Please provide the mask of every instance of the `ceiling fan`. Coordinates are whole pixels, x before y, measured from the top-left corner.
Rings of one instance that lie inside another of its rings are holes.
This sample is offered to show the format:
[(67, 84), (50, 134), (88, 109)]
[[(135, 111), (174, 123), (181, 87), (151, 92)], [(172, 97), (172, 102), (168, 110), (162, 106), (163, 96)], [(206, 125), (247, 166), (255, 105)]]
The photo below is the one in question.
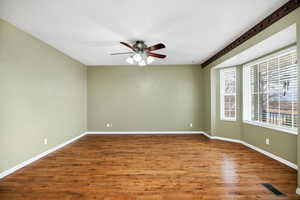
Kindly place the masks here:
[(132, 54), (131, 56), (126, 59), (126, 60), (129, 64), (133, 64), (136, 63), (140, 66), (144, 66), (153, 62), (155, 57), (156, 58), (162, 59), (166, 58), (166, 55), (164, 55), (151, 52), (154, 51), (165, 48), (166, 47), (164, 44), (160, 43), (157, 44), (149, 47), (146, 45), (144, 41), (136, 41), (133, 45), (123, 42), (121, 42), (119, 43), (131, 49), (132, 51), (133, 52), (128, 52), (114, 53), (110, 54), (113, 55), (117, 55)]

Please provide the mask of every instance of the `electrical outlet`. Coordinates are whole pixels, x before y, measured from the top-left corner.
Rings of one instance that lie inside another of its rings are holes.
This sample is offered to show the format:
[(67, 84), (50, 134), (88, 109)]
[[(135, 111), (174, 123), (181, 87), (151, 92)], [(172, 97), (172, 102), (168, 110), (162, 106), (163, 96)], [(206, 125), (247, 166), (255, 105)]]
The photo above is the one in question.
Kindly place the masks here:
[(193, 125), (194, 124), (190, 123), (190, 127), (193, 127)]
[(270, 145), (270, 139), (268, 138), (266, 138), (266, 145)]
[(46, 137), (44, 140), (44, 144), (47, 145), (48, 143), (48, 141)]

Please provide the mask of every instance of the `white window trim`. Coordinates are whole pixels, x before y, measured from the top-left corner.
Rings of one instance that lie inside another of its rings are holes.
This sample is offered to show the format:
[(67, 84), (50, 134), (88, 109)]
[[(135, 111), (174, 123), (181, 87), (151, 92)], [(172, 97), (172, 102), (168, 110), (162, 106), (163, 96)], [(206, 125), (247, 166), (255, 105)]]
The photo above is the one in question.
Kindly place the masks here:
[[(234, 68), (230, 67), (232, 68), (228, 68), (222, 69), (220, 71), (220, 119), (223, 121), (229, 121), (233, 122), (236, 121), (237, 110), (236, 105), (237, 107), (237, 94), (236, 96), (237, 90), (237, 86), (236, 82), (237, 78), (237, 71), (235, 67)], [(222, 73), (227, 71), (234, 71), (235, 75), (235, 93), (226, 93), (226, 95), (233, 95), (235, 98), (235, 117), (233, 118), (225, 117), (224, 110), (224, 96), (223, 91), (224, 85), (222, 79), (223, 81)]]
[(251, 107), (246, 105), (251, 105), (251, 99), (249, 98), (248, 97), (246, 92), (245, 91), (249, 89), (250, 80), (250, 73), (249, 75), (250, 70), (246, 70), (246, 68), (250, 67), (269, 60), (277, 56), (283, 56), (297, 50), (297, 45), (290, 47), (278, 52), (269, 55), (260, 59), (258, 59), (252, 62), (246, 63), (243, 67), (243, 122), (247, 124), (258, 126), (275, 130), (295, 135), (298, 135), (298, 128), (292, 128), (275, 125), (261, 122), (253, 121), (247, 119), (247, 115), (250, 111), (251, 114)]
[(251, 121), (246, 120), (242, 122), (244, 122), (244, 123), (257, 126), (270, 129), (278, 131), (284, 132), (295, 135), (298, 135), (298, 133), (297, 129), (286, 128), (282, 126), (279, 126), (266, 123), (261, 122)]

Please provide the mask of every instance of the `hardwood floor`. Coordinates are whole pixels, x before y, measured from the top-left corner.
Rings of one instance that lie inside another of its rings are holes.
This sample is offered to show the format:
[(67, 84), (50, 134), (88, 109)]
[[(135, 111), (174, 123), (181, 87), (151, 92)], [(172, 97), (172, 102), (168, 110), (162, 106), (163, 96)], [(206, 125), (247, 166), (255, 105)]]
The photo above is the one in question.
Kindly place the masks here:
[[(195, 200), (258, 199), (272, 200), (281, 199), (300, 199), (295, 193), (296, 187), (297, 171), (239, 144), (232, 143), (209, 139), (201, 135), (88, 135), (66, 147), (28, 166), (5, 178), (0, 180), (0, 200), (7, 200), (23, 199), (34, 200), (62, 199), (73, 200), (91, 199), (110, 200)], [(288, 196), (277, 197), (259, 183), (269, 183)]]

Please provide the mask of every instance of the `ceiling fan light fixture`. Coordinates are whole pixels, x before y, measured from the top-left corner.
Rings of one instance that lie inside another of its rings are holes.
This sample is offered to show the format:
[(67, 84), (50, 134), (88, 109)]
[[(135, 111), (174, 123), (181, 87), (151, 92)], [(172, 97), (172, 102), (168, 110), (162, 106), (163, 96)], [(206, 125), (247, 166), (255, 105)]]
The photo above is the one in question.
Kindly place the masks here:
[(133, 58), (136, 62), (140, 62), (142, 60), (142, 56), (140, 54), (136, 53), (133, 57)]
[(130, 64), (134, 64), (134, 59), (132, 57), (128, 57), (126, 60), (126, 62)]
[(147, 59), (147, 64), (151, 64), (154, 60), (154, 58), (150, 56), (148, 56)]
[(120, 42), (120, 44), (121, 44), (132, 50), (132, 52), (128, 52), (114, 53), (110, 55), (115, 55), (132, 54), (126, 60), (127, 63), (132, 64), (137, 64), (140, 66), (144, 66), (153, 63), (155, 60), (155, 58), (163, 59), (167, 57), (166, 55), (155, 53), (151, 52), (161, 49), (166, 48), (166, 47), (163, 43), (159, 43), (151, 46), (149, 47), (146, 45), (144, 41), (138, 40), (132, 45), (125, 42)]

